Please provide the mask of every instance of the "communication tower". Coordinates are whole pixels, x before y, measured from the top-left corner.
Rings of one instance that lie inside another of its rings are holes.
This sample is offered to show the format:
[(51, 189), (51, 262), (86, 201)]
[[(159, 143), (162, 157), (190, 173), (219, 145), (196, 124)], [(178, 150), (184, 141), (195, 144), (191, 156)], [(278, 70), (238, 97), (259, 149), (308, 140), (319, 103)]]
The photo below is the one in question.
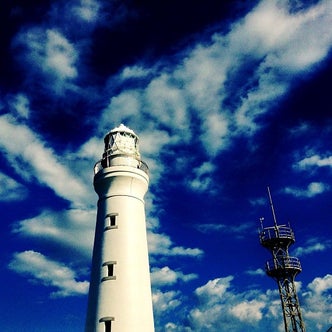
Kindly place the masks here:
[(266, 274), (277, 282), (281, 301), (285, 328), (285, 332), (305, 332), (305, 328), (301, 312), (295, 285), (295, 278), (302, 270), (300, 262), (298, 258), (289, 256), (288, 249), (295, 241), (295, 237), (293, 231), (289, 226), (283, 225), (278, 225), (269, 187), (268, 188), (268, 194), (272, 212), (274, 224), (274, 226), (268, 227), (263, 227), (263, 218), (260, 219), (261, 223), (261, 231), (259, 235), (261, 245), (270, 251), (272, 255), (272, 259), (266, 262)]

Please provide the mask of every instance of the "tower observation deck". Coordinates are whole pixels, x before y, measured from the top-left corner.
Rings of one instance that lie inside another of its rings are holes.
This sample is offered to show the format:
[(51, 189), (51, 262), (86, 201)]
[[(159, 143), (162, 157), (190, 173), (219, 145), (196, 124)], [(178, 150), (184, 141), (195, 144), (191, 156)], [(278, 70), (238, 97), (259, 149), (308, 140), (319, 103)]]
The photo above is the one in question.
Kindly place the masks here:
[(261, 245), (270, 251), (272, 255), (272, 259), (268, 260), (265, 267), (266, 274), (277, 282), (281, 301), (285, 328), (285, 332), (305, 332), (305, 328), (301, 312), (295, 285), (295, 278), (302, 270), (300, 262), (298, 258), (290, 256), (288, 250), (291, 245), (295, 243), (295, 238), (293, 230), (289, 226), (283, 225), (278, 225), (271, 197), (270, 189), (268, 187), (268, 193), (274, 222), (274, 226), (268, 227), (263, 227), (263, 218), (260, 219), (261, 223), (261, 230), (259, 236)]

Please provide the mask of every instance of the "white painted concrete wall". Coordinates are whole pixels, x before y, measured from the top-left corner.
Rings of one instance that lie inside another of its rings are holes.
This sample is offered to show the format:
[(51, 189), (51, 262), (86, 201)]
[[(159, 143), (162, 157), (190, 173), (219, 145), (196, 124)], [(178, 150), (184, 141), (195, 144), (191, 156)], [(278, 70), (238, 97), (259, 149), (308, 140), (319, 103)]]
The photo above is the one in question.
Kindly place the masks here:
[[(132, 166), (125, 166), (117, 165), (115, 158), (111, 167), (105, 168), (95, 175), (94, 185), (99, 197), (95, 239), (86, 326), (86, 332), (105, 332), (105, 323), (99, 321), (107, 317), (112, 317), (111, 332), (153, 332), (154, 328), (147, 242), (144, 200), (144, 196), (148, 188), (148, 177), (146, 173), (139, 169)], [(102, 264), (114, 260), (114, 280), (101, 281), (103, 277), (107, 276), (107, 268)], [(117, 214), (116, 219), (117, 228), (105, 230), (105, 217), (109, 214)]]

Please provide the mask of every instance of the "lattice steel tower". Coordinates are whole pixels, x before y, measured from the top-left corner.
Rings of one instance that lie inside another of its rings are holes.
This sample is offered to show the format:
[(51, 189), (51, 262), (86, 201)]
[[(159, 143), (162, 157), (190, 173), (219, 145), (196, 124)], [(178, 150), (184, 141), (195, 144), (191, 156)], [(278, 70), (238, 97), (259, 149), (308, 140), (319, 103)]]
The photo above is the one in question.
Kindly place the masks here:
[(270, 227), (263, 227), (263, 218), (260, 219), (261, 223), (261, 231), (259, 235), (261, 245), (266, 248), (271, 252), (273, 258), (266, 262), (266, 274), (277, 282), (282, 306), (285, 329), (286, 332), (305, 332), (305, 328), (301, 312), (295, 285), (295, 276), (300, 273), (302, 269), (298, 258), (289, 256), (288, 249), (295, 241), (295, 237), (293, 231), (289, 226), (283, 225), (279, 225), (278, 226), (269, 187), (267, 188), (274, 222), (274, 226)]

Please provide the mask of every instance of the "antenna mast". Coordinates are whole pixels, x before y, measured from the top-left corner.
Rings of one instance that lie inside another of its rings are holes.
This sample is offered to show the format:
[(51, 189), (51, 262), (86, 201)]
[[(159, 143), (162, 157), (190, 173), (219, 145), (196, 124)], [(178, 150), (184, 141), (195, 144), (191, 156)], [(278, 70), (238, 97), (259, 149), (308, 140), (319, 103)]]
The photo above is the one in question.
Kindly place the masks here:
[(295, 237), (291, 228), (284, 225), (278, 225), (277, 222), (271, 195), (269, 187), (267, 187), (269, 199), (272, 211), (274, 226), (262, 228), (261, 232), (259, 235), (261, 245), (269, 250), (272, 255), (272, 260), (266, 261), (266, 274), (277, 282), (281, 301), (285, 328), (285, 332), (305, 332), (305, 328), (300, 309), (300, 307), (295, 285), (295, 276), (300, 273), (302, 269), (298, 258), (289, 256), (288, 249), (295, 241)]
[(277, 227), (277, 223), (276, 216), (274, 208), (271, 194), (269, 186), (267, 188), (269, 199), (270, 204), (273, 217), (274, 222), (274, 226)]

